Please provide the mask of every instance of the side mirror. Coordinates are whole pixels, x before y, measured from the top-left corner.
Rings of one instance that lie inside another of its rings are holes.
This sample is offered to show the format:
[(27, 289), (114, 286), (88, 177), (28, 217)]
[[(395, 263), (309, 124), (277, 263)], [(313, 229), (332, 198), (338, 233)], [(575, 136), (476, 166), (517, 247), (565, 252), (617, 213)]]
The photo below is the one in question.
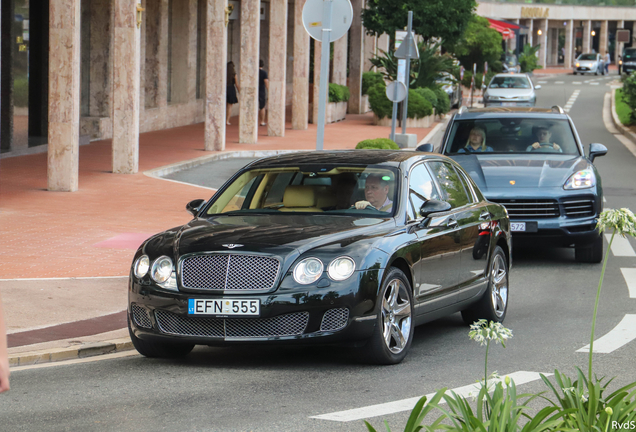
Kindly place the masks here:
[(540, 85), (536, 85), (535, 88), (537, 90), (541, 89), (543, 87)]
[(607, 147), (602, 144), (598, 143), (591, 143), (589, 146), (589, 156), (588, 156), (591, 162), (593, 162), (596, 157), (604, 156), (607, 152), (608, 151)]
[(416, 151), (423, 152), (433, 152), (433, 144), (429, 143), (424, 144), (420, 145), (416, 148)]
[(186, 210), (194, 216), (198, 214), (199, 210), (206, 201), (203, 199), (197, 199), (190, 202), (186, 205)]
[(431, 214), (445, 212), (451, 210), (451, 205), (447, 202), (434, 199), (427, 201), (421, 206), (420, 211), (420, 215), (425, 218), (428, 218)]

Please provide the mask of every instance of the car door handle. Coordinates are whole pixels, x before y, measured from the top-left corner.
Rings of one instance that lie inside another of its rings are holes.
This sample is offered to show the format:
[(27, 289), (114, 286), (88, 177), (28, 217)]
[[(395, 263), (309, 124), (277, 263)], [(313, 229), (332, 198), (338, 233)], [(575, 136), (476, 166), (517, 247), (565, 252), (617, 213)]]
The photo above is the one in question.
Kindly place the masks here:
[(450, 218), (447, 223), (447, 227), (452, 228), (456, 228), (458, 225), (458, 223), (456, 219), (452, 218)]
[(480, 217), (480, 220), (486, 220), (490, 218), (491, 216), (490, 212), (486, 210), (481, 212), (479, 219)]

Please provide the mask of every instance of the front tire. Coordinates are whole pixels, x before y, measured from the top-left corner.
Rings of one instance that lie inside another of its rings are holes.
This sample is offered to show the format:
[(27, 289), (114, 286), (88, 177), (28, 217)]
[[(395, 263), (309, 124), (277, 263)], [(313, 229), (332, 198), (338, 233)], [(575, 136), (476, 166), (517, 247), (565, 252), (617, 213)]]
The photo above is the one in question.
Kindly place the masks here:
[(507, 310), (509, 295), (509, 283), (508, 268), (506, 256), (503, 250), (500, 246), (496, 246), (491, 261), (489, 269), (489, 280), (487, 288), (481, 299), (466, 309), (462, 311), (462, 317), (465, 323), (469, 325), (480, 319), (485, 319), (488, 321), (503, 322), (505, 318)]
[(146, 357), (153, 358), (172, 358), (183, 357), (190, 353), (194, 347), (194, 344), (172, 343), (166, 343), (139, 339), (134, 334), (131, 327), (130, 317), (128, 317), (128, 324), (129, 334), (134, 347), (141, 354)]
[(374, 332), (364, 348), (369, 361), (375, 364), (388, 365), (400, 363), (406, 356), (412, 342), (414, 329), (413, 310), (413, 296), (411, 286), (405, 274), (397, 268), (391, 267), (388, 271), (381, 288), (378, 300), (378, 315)]
[(580, 246), (575, 247), (575, 259), (577, 262), (588, 263), (600, 263), (603, 258), (603, 238), (601, 234), (599, 234), (592, 244), (587, 246)]

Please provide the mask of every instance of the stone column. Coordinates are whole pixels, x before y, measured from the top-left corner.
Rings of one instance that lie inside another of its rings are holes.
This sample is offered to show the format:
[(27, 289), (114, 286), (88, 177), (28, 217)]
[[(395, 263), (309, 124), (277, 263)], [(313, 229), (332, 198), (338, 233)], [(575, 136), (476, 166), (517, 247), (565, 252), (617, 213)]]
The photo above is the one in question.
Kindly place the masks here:
[[(540, 48), (538, 52), (538, 64), (545, 68), (547, 65), (548, 31), (548, 19), (544, 19), (539, 21), (539, 25), (537, 31), (538, 39), (538, 43), (540, 44)], [(541, 35), (538, 35), (538, 30), (541, 30)]]
[(254, 144), (257, 142), (258, 126), (259, 48), (260, 40), (260, 0), (241, 0), (240, 5), (241, 9), (240, 24), (241, 31), (240, 44), (240, 96), (239, 139), (240, 143)]
[(197, 32), (198, 0), (189, 0), (188, 40), (188, 50), (187, 65), (188, 69), (187, 78), (187, 102), (192, 102), (196, 101), (197, 75)]
[(532, 47), (534, 47), (534, 21), (535, 20), (532, 19), (528, 20), (528, 34), (527, 43)]
[(268, 116), (268, 135), (283, 137), (285, 133), (286, 86), (287, 32), (287, 23), (288, 7), (287, 0), (270, 0), (269, 41), (269, 64), (268, 69), (269, 73)]
[(48, 161), (48, 189), (52, 191), (63, 191), (72, 192), (78, 190), (80, 90), (80, 0), (49, 0), (49, 90)]
[(549, 37), (550, 55), (550, 59), (549, 63), (553, 65), (558, 65), (559, 51), (558, 45), (559, 37), (559, 28), (550, 28), (548, 31)]
[(310, 39), (309, 35), (304, 28), (302, 20), (302, 11), (306, 0), (295, 0), (294, 6), (293, 69), (292, 119), (292, 129), (297, 130), (304, 130), (308, 128), (308, 111), (309, 81)]
[(112, 160), (114, 173), (131, 174), (138, 172), (139, 138), (140, 90), (140, 30), (137, 26), (137, 0), (113, 0), (114, 16), (114, 35), (113, 76), (114, 92), (113, 113), (112, 117), (113, 122)]
[(314, 53), (313, 76), (313, 98), (312, 113), (311, 122), (316, 125), (318, 121), (319, 105), (319, 95), (321, 62), (322, 60), (321, 56), (322, 50), (322, 43), (315, 40), (313, 40), (314, 46)]
[[(361, 101), (361, 84), (363, 69), (363, 63), (369, 52), (367, 45), (369, 38), (365, 36), (361, 18), (362, 4), (362, 0), (352, 0), (353, 12), (353, 17), (351, 26), (349, 31), (351, 36), (351, 44), (349, 58), (349, 67), (350, 77), (349, 81), (350, 97), (348, 104), (348, 112), (354, 114), (360, 114), (362, 110)], [(372, 40), (374, 45), (375, 39), (373, 36)]]
[(347, 85), (347, 58), (348, 38), (348, 34), (346, 34), (334, 42), (333, 69), (332, 82), (341, 85)]
[(608, 51), (608, 22), (607, 20), (603, 20), (602, 22), (601, 20), (601, 25), (599, 45), (599, 52), (603, 58)]
[(364, 39), (364, 53), (363, 57), (364, 61), (362, 68), (363, 73), (371, 70), (376, 71), (376, 68), (373, 67), (370, 60), (378, 54), (377, 47), (378, 37), (366, 35), (365, 28), (361, 26)]
[(158, 52), (158, 82), (157, 107), (166, 107), (168, 104), (168, 44), (169, 46), (168, 30), (169, 0), (160, 0), (160, 17), (158, 37), (159, 37), (157, 52)]
[(574, 48), (574, 20), (568, 20), (565, 29), (565, 47), (564, 68), (572, 68), (573, 64)]
[(212, 150), (221, 151), (225, 149), (226, 122), (227, 50), (227, 30), (225, 23), (227, 0), (207, 0), (206, 65), (205, 96), (205, 150), (212, 151)]
[(592, 29), (591, 26), (591, 22), (590, 20), (586, 20), (584, 21), (583, 22), (583, 30), (582, 53), (587, 53), (591, 52), (591, 33)]
[[(624, 48), (624, 43), (622, 42), (616, 42), (614, 55), (615, 63), (618, 67), (618, 55), (622, 56), (623, 46)], [(617, 29), (623, 29), (625, 24), (624, 20), (621, 20), (617, 21)]]

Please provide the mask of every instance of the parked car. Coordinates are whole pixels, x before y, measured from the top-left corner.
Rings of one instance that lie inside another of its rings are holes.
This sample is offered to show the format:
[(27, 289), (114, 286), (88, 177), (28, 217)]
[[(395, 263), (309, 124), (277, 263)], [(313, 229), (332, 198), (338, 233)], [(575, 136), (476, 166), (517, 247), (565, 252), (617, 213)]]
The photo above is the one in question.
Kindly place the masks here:
[(597, 53), (583, 53), (577, 57), (574, 68), (573, 73), (575, 76), (578, 72), (582, 75), (592, 73), (596, 75), (600, 74), (605, 75), (604, 61), (601, 55)]
[(486, 201), (473, 181), (458, 164), (443, 155), (398, 151), (356, 150), (333, 152), (305, 152), (271, 157), (252, 162), (232, 176), (211, 199), (191, 201), (185, 208), (195, 217), (187, 224), (160, 233), (146, 240), (135, 253), (130, 273), (128, 319), (130, 336), (137, 351), (148, 357), (186, 356), (196, 344), (213, 345), (289, 343), (293, 344), (350, 342), (364, 346), (369, 359), (380, 364), (398, 364), (406, 355), (413, 339), (414, 326), (460, 310), (467, 324), (481, 318), (502, 322), (507, 314), (511, 240), (509, 221), (504, 206)]
[(483, 96), (483, 102), (485, 107), (492, 106), (502, 106), (506, 107), (511, 106), (535, 106), (536, 100), (536, 95), (535, 90), (541, 89), (540, 85), (534, 86), (531, 79), (525, 74), (506, 73), (495, 75), (491, 80)]
[(622, 63), (622, 69), (621, 73), (629, 74), (635, 70), (636, 70), (636, 48), (626, 48), (623, 50)]
[(462, 87), (460, 82), (451, 74), (446, 72), (442, 72), (440, 78), (435, 81), (446, 92), (449, 97), (450, 103), (451, 108), (457, 108), (461, 107), (463, 95), (462, 94)]
[[(548, 109), (534, 108), (462, 109), (451, 118), (439, 151), (456, 161), (470, 174), (488, 200), (503, 204), (507, 209), (511, 221), (514, 243), (564, 247), (574, 247), (576, 261), (599, 263), (603, 256), (603, 240), (595, 225), (604, 205), (601, 178), (593, 163), (595, 158), (607, 154), (607, 149), (603, 144), (591, 143), (587, 156), (571, 118), (559, 107)], [(477, 138), (480, 134), (484, 138), (482, 143)]]

